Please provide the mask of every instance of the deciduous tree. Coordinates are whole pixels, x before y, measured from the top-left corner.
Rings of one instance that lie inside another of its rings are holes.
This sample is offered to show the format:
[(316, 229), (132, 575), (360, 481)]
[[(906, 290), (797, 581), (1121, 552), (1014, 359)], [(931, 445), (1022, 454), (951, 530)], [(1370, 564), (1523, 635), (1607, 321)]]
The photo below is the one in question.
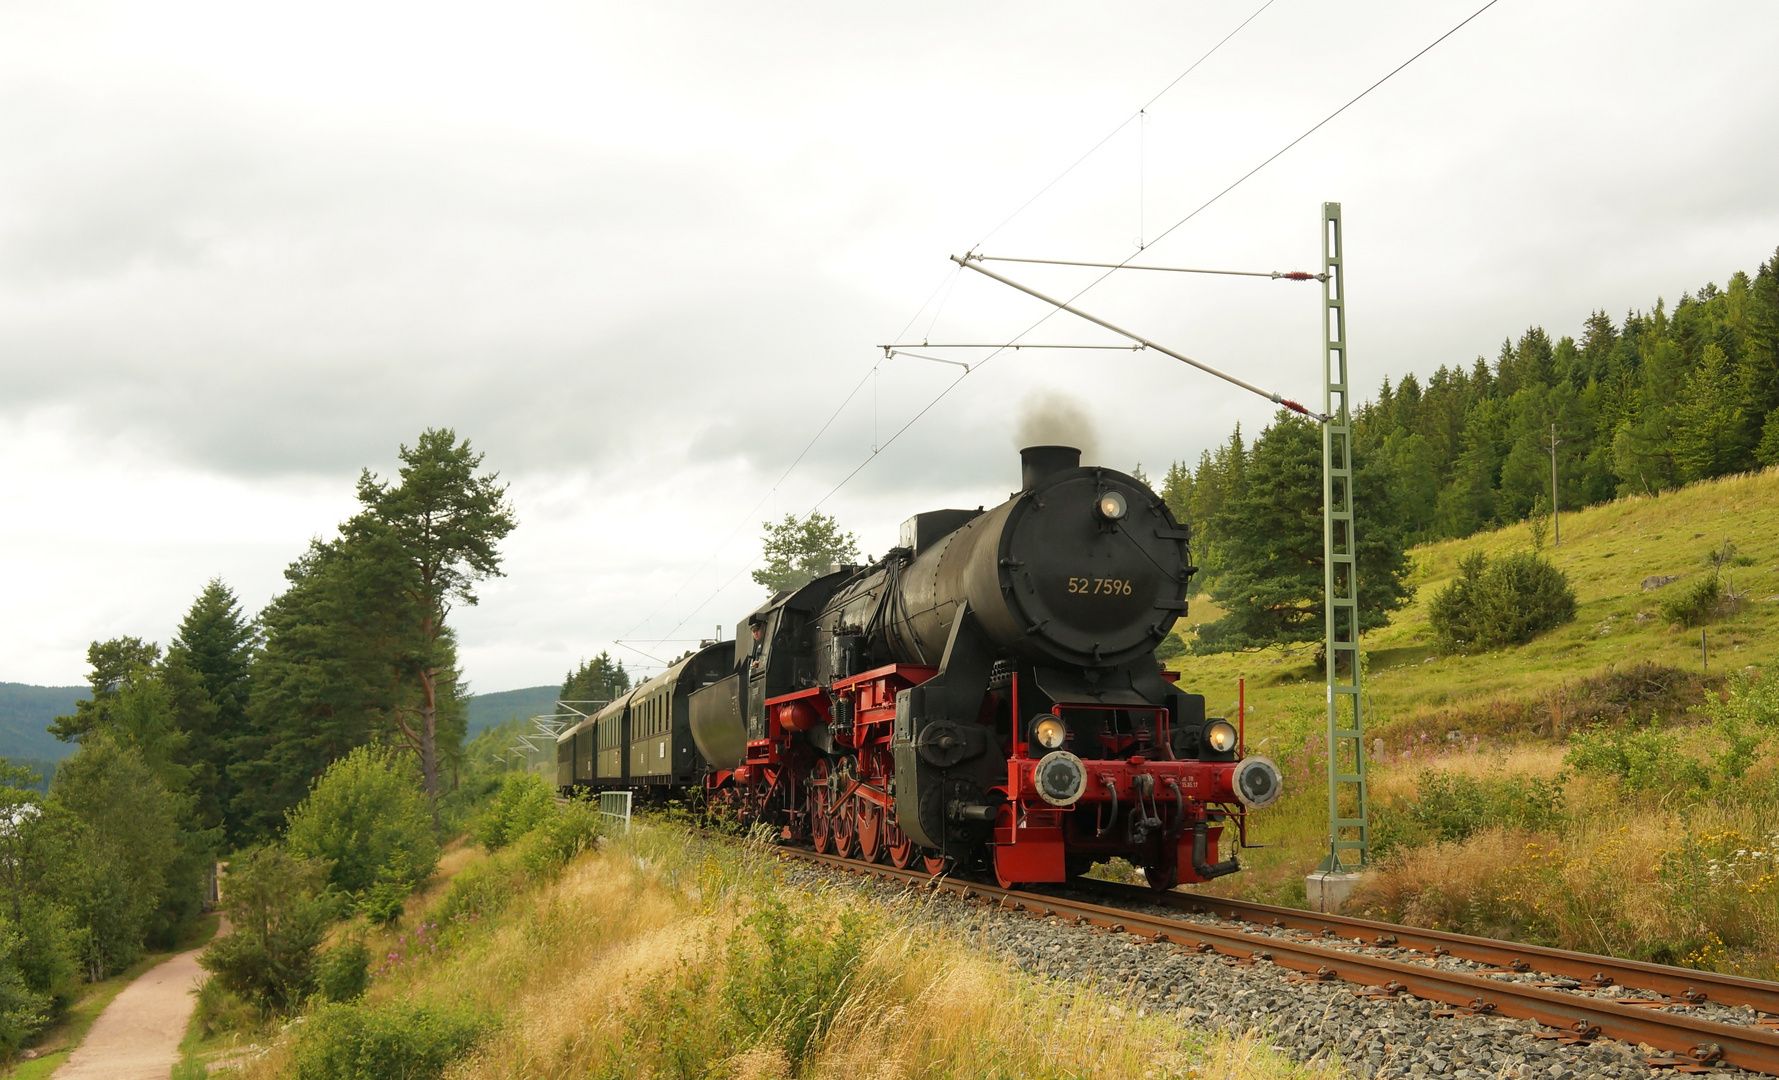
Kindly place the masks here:
[(763, 550), (764, 566), (751, 572), (752, 579), (775, 594), (784, 590), (797, 588), (845, 563), (858, 561), (860, 555), (856, 537), (851, 533), (841, 531), (833, 517), (812, 511), (807, 517), (800, 519), (788, 513), (780, 523), (763, 522)]

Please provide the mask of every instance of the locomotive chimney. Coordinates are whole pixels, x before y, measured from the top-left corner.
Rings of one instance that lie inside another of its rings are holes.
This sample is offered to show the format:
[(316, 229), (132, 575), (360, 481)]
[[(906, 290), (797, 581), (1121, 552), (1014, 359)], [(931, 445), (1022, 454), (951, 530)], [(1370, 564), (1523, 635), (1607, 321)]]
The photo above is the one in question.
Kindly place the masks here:
[(1039, 445), (1021, 449), (1022, 473), (1022, 490), (1031, 490), (1056, 473), (1080, 467), (1081, 451), (1075, 447), (1059, 445)]

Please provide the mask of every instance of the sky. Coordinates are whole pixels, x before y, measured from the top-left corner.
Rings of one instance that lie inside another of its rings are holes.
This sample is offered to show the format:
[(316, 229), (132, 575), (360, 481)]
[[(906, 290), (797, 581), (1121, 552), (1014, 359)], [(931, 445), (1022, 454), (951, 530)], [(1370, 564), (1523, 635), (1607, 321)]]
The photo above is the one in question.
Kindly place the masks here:
[[(81, 683), (88, 642), (128, 634), (165, 642), (206, 580), (221, 576), (255, 612), (283, 587), (283, 568), (352, 513), (358, 471), (393, 474), (399, 448), (428, 427), (452, 427), (506, 480), (520, 525), (504, 546), (506, 574), (453, 614), (470, 688), (486, 692), (551, 682), (602, 649), (644, 671), (738, 621), (764, 597), (748, 576), (764, 521), (821, 508), (880, 555), (915, 511), (999, 503), (1017, 485), (1020, 433), (1059, 414), (1096, 464), (1159, 472), (1271, 417), (1273, 405), (1151, 351), (924, 350), (972, 368), (883, 353), (886, 343), (1112, 343), (1113, 336), (949, 262), (960, 253), (1269, 271), (1319, 268), (1321, 203), (1343, 204), (1352, 377), (1359, 387), (1476, 358), (1533, 324), (1573, 334), (1593, 309), (1621, 314), (1755, 268), (1779, 246), (1779, 4), (1501, 1), (1176, 229), (1192, 212), (1471, 14), (1484, 2), (994, 3), (217, 3), (106, 4), (59, 0), (0, 5), (0, 682)], [(994, 267), (1152, 339), (1310, 405), (1321, 399), (1320, 286), (1263, 279), (1144, 273), (1002, 263)]]

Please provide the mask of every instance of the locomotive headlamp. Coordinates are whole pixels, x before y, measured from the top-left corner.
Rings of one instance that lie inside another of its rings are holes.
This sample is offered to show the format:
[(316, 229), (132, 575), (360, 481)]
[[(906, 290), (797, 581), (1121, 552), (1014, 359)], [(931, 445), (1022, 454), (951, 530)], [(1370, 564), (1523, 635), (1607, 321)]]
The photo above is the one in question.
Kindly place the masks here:
[(1206, 744), (1215, 752), (1224, 753), (1234, 750), (1239, 737), (1236, 728), (1225, 720), (1214, 720), (1205, 728), (1204, 737)]
[(1123, 519), (1128, 514), (1128, 504), (1126, 498), (1121, 492), (1114, 490), (1107, 490), (1100, 495), (1096, 507), (1100, 516), (1109, 521), (1117, 521)]
[(1031, 740), (1047, 751), (1061, 748), (1066, 740), (1067, 728), (1061, 719), (1053, 715), (1045, 715), (1035, 719), (1031, 729)]

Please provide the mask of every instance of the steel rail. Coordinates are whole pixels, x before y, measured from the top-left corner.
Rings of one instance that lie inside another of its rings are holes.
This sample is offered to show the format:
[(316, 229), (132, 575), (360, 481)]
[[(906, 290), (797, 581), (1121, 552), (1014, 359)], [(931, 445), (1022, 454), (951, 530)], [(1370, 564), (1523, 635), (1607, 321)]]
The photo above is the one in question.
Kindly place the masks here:
[(1539, 971), (1603, 985), (1601, 975), (1620, 986), (1648, 990), (1693, 1003), (1708, 1000), (1721, 1004), (1747, 1006), (1766, 1013), (1779, 1014), (1779, 983), (1632, 960), (1368, 920), (1190, 893), (1158, 892), (1144, 887), (1079, 878), (1070, 884), (1124, 899), (1213, 914), (1250, 922), (1277, 923), (1287, 928), (1316, 932), (1325, 929), (1340, 931), (1346, 939), (1363, 938), (1369, 946), (1385, 935), (1396, 939), (1396, 944), (1431, 954), (1439, 950), (1461, 959), (1508, 968), (1522, 962)]
[(1779, 1076), (1779, 1033), (1636, 1007), (1433, 967), (1074, 900), (856, 861), (794, 848), (778, 848), (782, 854), (855, 874), (870, 875), (974, 898), (997, 900), (1001, 907), (1034, 915), (1072, 917), (1076, 924), (1141, 935), (1162, 943), (1190, 944), (1241, 960), (1265, 960), (1323, 979), (1331, 978), (1406, 992), (1414, 996), (1477, 1012), (1536, 1021), (1547, 1026), (1643, 1044), (1698, 1060), (1720, 1057), (1723, 1062), (1747, 1070)]

